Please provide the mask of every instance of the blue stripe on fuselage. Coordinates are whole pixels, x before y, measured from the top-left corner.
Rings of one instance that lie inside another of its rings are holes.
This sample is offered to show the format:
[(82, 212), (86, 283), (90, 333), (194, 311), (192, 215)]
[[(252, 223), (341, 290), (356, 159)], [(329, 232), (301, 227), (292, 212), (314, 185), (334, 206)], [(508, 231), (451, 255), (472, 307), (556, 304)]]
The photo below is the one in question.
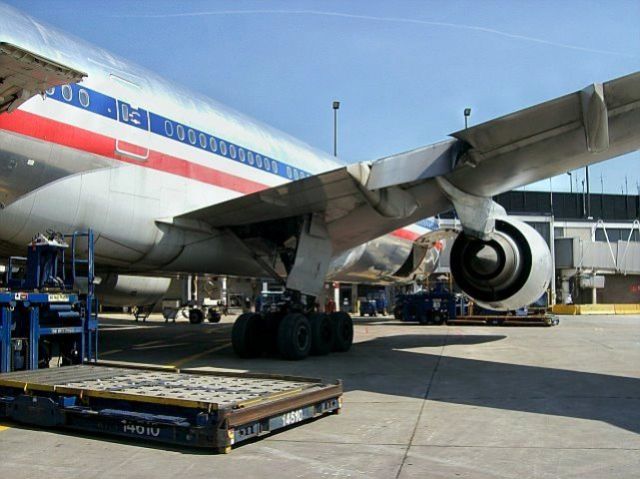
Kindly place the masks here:
[(99, 115), (133, 127), (139, 128), (175, 141), (200, 149), (214, 155), (218, 155), (264, 172), (270, 173), (291, 180), (295, 180), (311, 176), (309, 172), (274, 159), (221, 138), (196, 129), (163, 116), (140, 108), (134, 108), (130, 104), (77, 84), (70, 84), (49, 89), (46, 93), (47, 97)]

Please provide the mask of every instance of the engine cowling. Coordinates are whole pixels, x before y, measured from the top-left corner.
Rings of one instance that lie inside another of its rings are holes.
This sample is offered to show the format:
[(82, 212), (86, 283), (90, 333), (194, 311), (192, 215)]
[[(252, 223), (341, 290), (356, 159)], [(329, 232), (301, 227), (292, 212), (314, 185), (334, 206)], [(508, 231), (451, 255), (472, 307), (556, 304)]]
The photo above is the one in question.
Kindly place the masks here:
[(450, 263), (451, 272), (456, 283), (464, 293), (481, 306), (490, 309), (503, 311), (512, 310), (528, 305), (539, 299), (548, 288), (552, 272), (551, 254), (545, 241), (532, 227), (523, 222), (507, 217), (496, 218), (495, 230), (490, 240), (484, 241), (467, 235), (463, 232), (458, 235), (451, 248)]
[(101, 304), (111, 306), (145, 306), (154, 304), (162, 298), (169, 288), (172, 278), (114, 274), (110, 274), (101, 278), (100, 283), (96, 287), (96, 293)]

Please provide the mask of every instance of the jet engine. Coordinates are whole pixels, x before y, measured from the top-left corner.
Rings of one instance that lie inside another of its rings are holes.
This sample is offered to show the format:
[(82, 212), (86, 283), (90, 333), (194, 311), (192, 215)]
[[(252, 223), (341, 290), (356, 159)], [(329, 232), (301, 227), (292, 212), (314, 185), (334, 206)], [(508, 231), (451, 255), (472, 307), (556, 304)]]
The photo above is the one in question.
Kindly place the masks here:
[(96, 287), (96, 293), (101, 303), (110, 306), (145, 306), (154, 304), (162, 298), (169, 288), (171, 282), (171, 278), (114, 274), (110, 274), (102, 277)]
[(528, 305), (538, 300), (547, 289), (552, 272), (551, 254), (545, 241), (532, 227), (523, 222), (507, 217), (498, 217), (495, 222), (495, 231), (487, 241), (472, 237), (463, 232), (458, 235), (452, 246), (450, 254), (450, 266), (453, 277), (460, 289), (482, 307), (500, 311), (512, 310)]

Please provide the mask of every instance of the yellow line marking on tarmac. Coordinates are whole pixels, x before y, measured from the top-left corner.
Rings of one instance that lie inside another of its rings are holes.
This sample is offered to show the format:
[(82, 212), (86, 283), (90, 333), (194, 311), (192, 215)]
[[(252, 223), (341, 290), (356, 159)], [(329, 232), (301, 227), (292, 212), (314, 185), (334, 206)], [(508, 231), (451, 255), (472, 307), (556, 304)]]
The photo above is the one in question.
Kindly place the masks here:
[(101, 357), (103, 356), (107, 356), (119, 353), (125, 351), (122, 349), (114, 349), (116, 350), (112, 350), (104, 352), (99, 352), (99, 356)]
[(10, 429), (10, 427), (9, 426), (5, 426), (1, 424), (0, 425), (0, 432), (4, 431), (5, 430)]
[(168, 366), (178, 368), (182, 366), (186, 363), (190, 362), (205, 356), (211, 353), (219, 351), (227, 348), (232, 345), (230, 341), (226, 343), (215, 347), (196, 354), (191, 355), (181, 359), (177, 361), (173, 364)]
[(142, 347), (149, 346), (157, 344), (163, 343), (166, 341), (163, 339), (159, 340), (156, 340), (143, 343), (136, 345), (136, 347)]

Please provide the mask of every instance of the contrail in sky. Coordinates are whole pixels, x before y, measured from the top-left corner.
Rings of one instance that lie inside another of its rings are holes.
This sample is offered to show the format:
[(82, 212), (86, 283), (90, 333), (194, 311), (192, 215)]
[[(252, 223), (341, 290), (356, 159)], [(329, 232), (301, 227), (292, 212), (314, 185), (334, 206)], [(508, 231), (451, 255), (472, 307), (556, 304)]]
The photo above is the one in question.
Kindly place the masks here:
[(596, 49), (551, 41), (540, 38), (511, 33), (495, 29), (473, 25), (394, 17), (385, 17), (324, 11), (308, 10), (223, 10), (165, 14), (144, 14), (116, 15), (117, 18), (166, 18), (212, 16), (235, 15), (306, 15), (347, 18), (370, 21), (411, 24), (451, 28), (475, 31), (491, 34), (508, 38), (585, 52), (634, 58), (639, 56), (626, 53), (606, 50)]

